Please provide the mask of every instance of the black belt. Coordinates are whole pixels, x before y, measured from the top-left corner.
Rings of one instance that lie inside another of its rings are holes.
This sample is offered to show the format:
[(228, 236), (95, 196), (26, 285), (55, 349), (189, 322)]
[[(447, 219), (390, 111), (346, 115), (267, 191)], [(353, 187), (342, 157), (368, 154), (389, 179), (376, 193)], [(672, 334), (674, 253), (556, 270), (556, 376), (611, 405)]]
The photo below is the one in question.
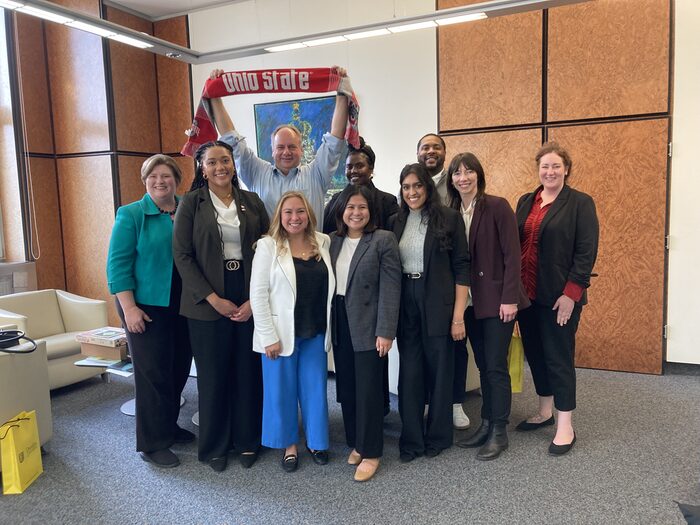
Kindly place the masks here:
[(422, 278), (423, 272), (414, 272), (412, 273), (404, 273), (403, 275), (405, 278), (413, 280)]
[(232, 272), (237, 271), (242, 268), (242, 261), (233, 259), (229, 260), (224, 260), (225, 270), (228, 271)]

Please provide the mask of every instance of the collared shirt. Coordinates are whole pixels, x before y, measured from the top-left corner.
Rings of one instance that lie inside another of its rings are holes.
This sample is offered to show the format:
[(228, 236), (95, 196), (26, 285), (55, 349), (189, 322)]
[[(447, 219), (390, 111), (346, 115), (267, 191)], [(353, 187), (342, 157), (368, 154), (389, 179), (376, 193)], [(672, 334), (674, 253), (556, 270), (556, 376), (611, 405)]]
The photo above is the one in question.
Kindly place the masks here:
[[(460, 204), (460, 210), (465, 227), (465, 231), (467, 240), (469, 242), (470, 227), (472, 222), (474, 210), (475, 209), (476, 199), (472, 199), (470, 204), (465, 210), (463, 203)], [(471, 287), (469, 287), (468, 294), (467, 307), (468, 307), (473, 305), (472, 298)]]
[(314, 160), (310, 163), (293, 169), (285, 176), (273, 164), (261, 159), (247, 146), (244, 136), (234, 130), (223, 135), (220, 140), (232, 146), (234, 159), (238, 175), (247, 188), (260, 196), (270, 217), (274, 214), (275, 208), (280, 198), (285, 192), (293, 190), (301, 191), (309, 201), (317, 220), (317, 230), (322, 230), (324, 199), (333, 174), (336, 170), (342, 153), (345, 147), (345, 141), (328, 133), (324, 134), (321, 146), (317, 150)]
[(443, 169), (440, 173), (432, 177), (433, 181), (435, 184), (440, 200), (443, 205), (448, 206), (448, 202), (449, 197), (447, 191), (447, 185), (446, 181), (447, 177), (447, 171)]

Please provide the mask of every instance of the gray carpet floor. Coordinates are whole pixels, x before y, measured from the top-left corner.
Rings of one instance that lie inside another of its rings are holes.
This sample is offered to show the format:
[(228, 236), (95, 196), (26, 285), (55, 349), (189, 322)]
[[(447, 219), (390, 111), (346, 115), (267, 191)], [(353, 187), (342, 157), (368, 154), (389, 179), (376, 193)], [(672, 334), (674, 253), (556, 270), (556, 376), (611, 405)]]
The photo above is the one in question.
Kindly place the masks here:
[[(117, 377), (107, 384), (96, 378), (52, 393), (54, 434), (44, 458), (44, 472), (23, 495), (0, 497), (0, 524), (103, 523), (194, 524), (353, 523), (543, 523), (615, 523), (672, 524), (685, 522), (674, 501), (700, 505), (700, 378), (697, 367), (682, 367), (661, 377), (579, 369), (578, 408), (574, 416), (578, 442), (570, 454), (556, 459), (547, 455), (547, 446), (553, 435), (553, 427), (530, 433), (510, 432), (510, 448), (495, 462), (477, 462), (475, 452), (454, 447), (432, 459), (420, 458), (406, 465), (397, 460), (400, 422), (392, 395), (392, 412), (385, 420), (385, 455), (375, 479), (363, 484), (352, 481), (353, 468), (347, 465), (340, 410), (334, 399), (334, 381), (329, 381), (331, 437), (331, 462), (323, 467), (313, 464), (308, 454), (301, 453), (299, 470), (289, 475), (281, 470), (279, 451), (265, 451), (252, 469), (244, 470), (233, 455), (226, 471), (218, 474), (196, 460), (196, 443), (174, 447), (183, 465), (164, 471), (143, 462), (134, 450), (134, 419), (121, 414), (118, 407), (133, 395), (132, 380)], [(523, 393), (513, 396), (512, 424), (519, 422), (535, 406), (536, 397), (529, 377)], [(196, 409), (196, 382), (191, 378), (184, 393), (188, 401), (181, 410), (180, 424), (192, 430), (191, 417)], [(479, 421), (480, 396), (472, 393), (464, 404), (474, 429)]]

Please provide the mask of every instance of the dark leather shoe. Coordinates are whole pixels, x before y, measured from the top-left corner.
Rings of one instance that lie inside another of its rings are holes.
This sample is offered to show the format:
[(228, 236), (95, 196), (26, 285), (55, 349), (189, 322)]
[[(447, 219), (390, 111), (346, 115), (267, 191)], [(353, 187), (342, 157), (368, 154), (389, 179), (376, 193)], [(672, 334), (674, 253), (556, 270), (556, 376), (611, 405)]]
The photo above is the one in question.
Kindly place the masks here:
[(195, 434), (183, 428), (177, 427), (174, 438), (174, 443), (181, 444), (189, 443), (194, 441), (196, 437)]
[(495, 459), (504, 451), (508, 448), (508, 438), (505, 424), (492, 424), (489, 427), (488, 435), (485, 443), (479, 450), (476, 457), (479, 460), (486, 461)]
[(140, 452), (141, 458), (145, 461), (161, 468), (172, 468), (178, 466), (180, 462), (177, 456), (169, 449), (163, 449), (158, 451), (148, 452)]
[(216, 457), (209, 460), (209, 464), (212, 469), (217, 472), (223, 472), (227, 467), (228, 459), (227, 455), (222, 457)]
[(297, 469), (298, 465), (298, 456), (295, 454), (288, 454), (283, 457), (282, 462), (282, 467), (285, 472), (293, 472)]
[(425, 456), (429, 458), (433, 458), (437, 456), (441, 453), (442, 449), (430, 446), (425, 448)]
[(480, 427), (476, 431), (476, 432), (469, 437), (464, 439), (458, 440), (454, 443), (459, 447), (464, 448), (473, 448), (482, 446), (486, 442), (488, 435), (490, 422), (486, 419), (482, 419)]
[(572, 449), (574, 444), (576, 441), (576, 437), (575, 432), (573, 439), (570, 444), (561, 445), (557, 445), (552, 441), (549, 447), (549, 454), (553, 456), (561, 456), (566, 454)]
[(258, 456), (258, 452), (244, 452), (239, 455), (239, 460), (242, 466), (247, 469), (251, 467), (256, 461)]
[(555, 421), (553, 414), (550, 418), (545, 421), (538, 423), (532, 423), (524, 420), (516, 426), (516, 431), (529, 431), (536, 430), (543, 427), (554, 425)]
[(399, 458), (402, 463), (407, 463), (412, 461), (418, 456), (409, 452), (400, 452), (400, 456)]
[(319, 465), (326, 465), (329, 460), (328, 450), (314, 450), (310, 449), (307, 444), (307, 450), (311, 455), (314, 462)]

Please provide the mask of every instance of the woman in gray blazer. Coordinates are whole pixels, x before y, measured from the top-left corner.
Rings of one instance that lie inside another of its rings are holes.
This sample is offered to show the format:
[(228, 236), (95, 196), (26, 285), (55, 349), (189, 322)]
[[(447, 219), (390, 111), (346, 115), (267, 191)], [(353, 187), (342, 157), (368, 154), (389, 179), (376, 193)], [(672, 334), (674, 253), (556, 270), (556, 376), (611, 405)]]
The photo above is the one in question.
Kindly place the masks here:
[(355, 481), (368, 481), (376, 473), (383, 450), (383, 369), (396, 334), (400, 302), (401, 270), (397, 241), (391, 232), (377, 229), (372, 213), (374, 209), (371, 192), (366, 186), (356, 185), (346, 188), (339, 200), (336, 213), (337, 232), (331, 234), (331, 258), (336, 277), (336, 293), (333, 306), (333, 348), (336, 371), (337, 400), (341, 403), (347, 445), (353, 449), (348, 458), (348, 463), (357, 466), (354, 477)]
[(262, 384), (260, 357), (252, 351), (253, 324), (249, 293), (254, 244), (269, 227), (269, 219), (261, 199), (254, 193), (240, 190), (230, 146), (219, 141), (203, 144), (195, 154), (196, 172), (191, 191), (184, 196), (175, 218), (173, 237), (174, 260), (183, 281), (181, 312), (188, 320), (191, 342), (198, 373), (200, 428), (198, 457), (217, 472), (226, 469), (228, 451), (233, 448), (240, 452), (240, 463), (248, 469), (256, 460), (261, 438)]

